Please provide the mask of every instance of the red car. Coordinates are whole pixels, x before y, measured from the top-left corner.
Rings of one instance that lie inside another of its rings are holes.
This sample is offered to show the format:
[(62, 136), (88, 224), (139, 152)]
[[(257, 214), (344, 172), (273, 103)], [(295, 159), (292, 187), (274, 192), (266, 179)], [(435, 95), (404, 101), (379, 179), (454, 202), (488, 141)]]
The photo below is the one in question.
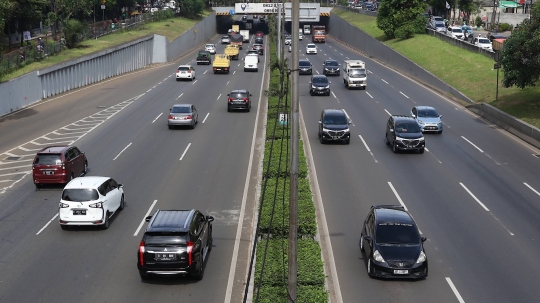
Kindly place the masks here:
[(265, 34), (261, 31), (257, 31), (255, 35), (257, 36), (255, 37), (263, 37), (264, 35)]
[(35, 157), (32, 168), (33, 172), (33, 178), (35, 186), (39, 189), (42, 184), (65, 184), (76, 177), (86, 174), (88, 165), (87, 159), (84, 153), (74, 146), (69, 146), (64, 145), (60, 146), (49, 146), (39, 151)]

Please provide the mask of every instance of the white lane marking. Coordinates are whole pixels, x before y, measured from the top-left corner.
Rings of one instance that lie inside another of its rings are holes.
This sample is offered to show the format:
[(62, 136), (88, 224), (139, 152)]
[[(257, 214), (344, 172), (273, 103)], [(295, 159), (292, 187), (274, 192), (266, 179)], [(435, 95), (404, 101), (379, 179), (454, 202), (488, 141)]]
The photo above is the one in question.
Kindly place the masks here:
[(178, 100), (181, 96), (182, 98), (183, 93), (182, 93), (175, 99)]
[(366, 93), (369, 97), (373, 98), (374, 97), (370, 94), (368, 93), (370, 92), (366, 92)]
[(207, 114), (203, 120), (202, 123), (204, 124), (210, 113), (207, 113)]
[(58, 212), (54, 217), (45, 224), (45, 226), (40, 229), (36, 234), (37, 235), (39, 235), (45, 228), (49, 226), (52, 221), (56, 219), (59, 216)]
[(407, 98), (409, 99), (409, 97), (402, 92), (400, 91), (399, 90), (400, 94), (401, 94)]
[(191, 144), (190, 142), (181, 156), (179, 160), (181, 161), (184, 157), (188, 150), (191, 145)]
[(315, 70), (317, 74), (319, 74), (318, 70)]
[(332, 93), (333, 97), (337, 99), (337, 98), (333, 91), (330, 93)]
[(341, 53), (339, 54), (343, 56), (343, 54)]
[(466, 138), (463, 136), (461, 136), (462, 138), (478, 150), (482, 153), (484, 153), (484, 151), (478, 147)]
[(221, 95), (221, 94), (217, 97), (216, 101), (218, 101), (220, 99)]
[(387, 84), (390, 84), (388, 82), (383, 79), (380, 79)]
[[(240, 63), (237, 65), (240, 66)], [(234, 72), (233, 73), (234, 75)]]
[(193, 85), (199, 80), (195, 80), (192, 84)]
[[(237, 264), (239, 247), (241, 239), (241, 235), (243, 228), (245, 209), (247, 200), (248, 190), (250, 183), (250, 173), (252, 169), (254, 152), (255, 151), (256, 137), (257, 133), (259, 116), (261, 107), (261, 102), (263, 93), (264, 81), (264, 77), (266, 69), (266, 64), (263, 64), (263, 70), (260, 89), (259, 100), (255, 122), (255, 126), (253, 130), (252, 141), (245, 182), (238, 223), (233, 251), (231, 264), (228, 279), (224, 303), (230, 303), (232, 298), (232, 289), (234, 282), (234, 278)], [(267, 51), (265, 53), (263, 62), (266, 62), (266, 57)]]
[[(348, 114), (345, 109), (342, 109), (345, 114), (347, 118), (347, 119), (351, 120), (352, 123), (352, 120)], [(354, 124), (353, 125), (354, 127)]]
[(443, 123), (446, 127), (451, 128), (446, 122), (443, 122)]
[(203, 74), (206, 74), (208, 70), (205, 70)]
[(132, 143), (130, 143), (121, 151), (120, 152), (113, 160), (113, 161), (117, 159), (128, 147), (132, 145)]
[(524, 182), (525, 187), (526, 186), (535, 193), (540, 196), (540, 192), (539, 192), (533, 188), (533, 187), (528, 184)]
[(151, 91), (151, 89), (150, 89), (146, 91), (147, 93)]
[(153, 123), (164, 113), (160, 113), (152, 122)]
[(351, 59), (348, 57), (346, 57), (346, 59)]
[(390, 181), (389, 183), (388, 181), (388, 184), (395, 195), (399, 202), (404, 208), (407, 212), (408, 210), (406, 206), (395, 189)]
[(431, 154), (441, 165), (443, 163), (431, 152), (430, 151), (426, 146), (425, 149), (425, 150)]
[(489, 209), (474, 195), (463, 183), (459, 182), (459, 183), (469, 194), (473, 199), (487, 211), (489, 212)]
[(374, 156), (373, 152), (370, 149), (365, 141), (361, 135), (359, 135), (359, 136), (368, 152), (370, 153), (376, 164), (377, 162), (378, 164), (378, 161)]
[(233, 75), (234, 75), (236, 71), (233, 71)]
[(391, 116), (391, 113), (389, 112), (385, 109), (384, 109), (387, 114)]
[(454, 294), (460, 303), (465, 303), (465, 302), (449, 277), (447, 277), (445, 278), (447, 282), (452, 290)]
[(151, 88), (153, 89), (156, 88), (157, 85), (155, 85)]
[(227, 85), (231, 82), (229, 80), (226, 85)]
[[(13, 166), (5, 168), (0, 168), (0, 172), (2, 170), (11, 170), (21, 168), (29, 168), (28, 165), (23, 165), (25, 166)], [(30, 159), (26, 160), (23, 161), (30, 161)], [(1, 179), (0, 182), (3, 182)], [(31, 171), (26, 171), (29, 172)], [(5, 179), (4, 181), (6, 181)]]
[(133, 236), (137, 236), (137, 235), (145, 222), (147, 217), (151, 214), (150, 213), (157, 202), (159, 200), (154, 200), (147, 212), (145, 216), (143, 218), (140, 224), (137, 229), (133, 235)]

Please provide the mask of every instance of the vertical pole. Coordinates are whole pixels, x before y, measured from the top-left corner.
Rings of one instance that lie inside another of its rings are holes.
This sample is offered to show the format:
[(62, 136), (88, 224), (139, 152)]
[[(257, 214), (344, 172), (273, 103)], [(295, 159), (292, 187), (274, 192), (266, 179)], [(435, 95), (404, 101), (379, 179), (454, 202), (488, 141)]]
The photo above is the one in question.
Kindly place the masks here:
[(281, 43), (282, 43), (281, 38), (281, 29), (282, 17), (281, 19), (282, 9), (284, 9), (285, 8), (281, 6), (283, 5), (278, 5), (278, 14), (277, 18), (278, 22), (277, 27), (278, 32), (277, 41), (277, 49), (278, 51), (277, 56), (280, 61), (281, 59), (282, 54)]
[(501, 68), (497, 68), (496, 86), (496, 101), (498, 101), (498, 93), (499, 77), (499, 69)]
[(298, 224), (298, 155), (299, 133), (299, 86), (298, 88), (299, 75), (298, 71), (299, 65), (299, 38), (298, 34), (299, 30), (299, 0), (292, 0), (291, 19), (291, 41), (292, 45), (291, 54), (291, 70), (292, 74), (291, 81), (291, 90), (292, 94), (291, 103), (291, 136), (290, 185), (289, 220), (288, 257), (288, 294), (289, 292), (288, 303), (297, 303), (297, 242), (298, 238), (297, 234)]

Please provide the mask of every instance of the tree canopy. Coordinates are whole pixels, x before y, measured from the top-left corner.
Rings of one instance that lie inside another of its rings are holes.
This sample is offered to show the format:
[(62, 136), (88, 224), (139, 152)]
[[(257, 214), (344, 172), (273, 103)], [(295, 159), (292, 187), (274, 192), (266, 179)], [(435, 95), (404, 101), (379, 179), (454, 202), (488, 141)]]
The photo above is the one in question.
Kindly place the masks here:
[(501, 58), (500, 62), (503, 69), (503, 87), (509, 87), (516, 86), (523, 89), (527, 86), (534, 86), (540, 81), (540, 4), (534, 3), (531, 14), (531, 19), (525, 19), (518, 28), (513, 30), (512, 34), (506, 40), (500, 56)]
[(380, 5), (377, 17), (377, 27), (383, 31), (388, 38), (396, 38), (407, 39), (413, 37), (414, 34), (423, 33), (425, 30), (426, 19), (421, 15), (426, 12), (427, 4), (422, 0), (386, 0), (379, 3)]

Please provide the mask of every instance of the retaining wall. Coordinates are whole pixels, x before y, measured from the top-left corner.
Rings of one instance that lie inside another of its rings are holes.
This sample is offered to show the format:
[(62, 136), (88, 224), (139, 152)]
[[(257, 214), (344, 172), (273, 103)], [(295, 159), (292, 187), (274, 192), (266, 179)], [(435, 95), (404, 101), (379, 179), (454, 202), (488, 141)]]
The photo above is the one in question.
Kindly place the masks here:
[(487, 50), (474, 45), (461, 39), (456, 39), (451, 37), (446, 34), (441, 33), (431, 29), (426, 29), (427, 34), (435, 37), (448, 43), (473, 52), (479, 53), (494, 60), (495, 52)]
[(171, 61), (175, 59), (206, 42), (217, 33), (217, 28), (215, 11), (211, 13), (211, 14), (197, 24), (175, 40), (171, 42), (166, 46), (167, 52), (167, 60)]

